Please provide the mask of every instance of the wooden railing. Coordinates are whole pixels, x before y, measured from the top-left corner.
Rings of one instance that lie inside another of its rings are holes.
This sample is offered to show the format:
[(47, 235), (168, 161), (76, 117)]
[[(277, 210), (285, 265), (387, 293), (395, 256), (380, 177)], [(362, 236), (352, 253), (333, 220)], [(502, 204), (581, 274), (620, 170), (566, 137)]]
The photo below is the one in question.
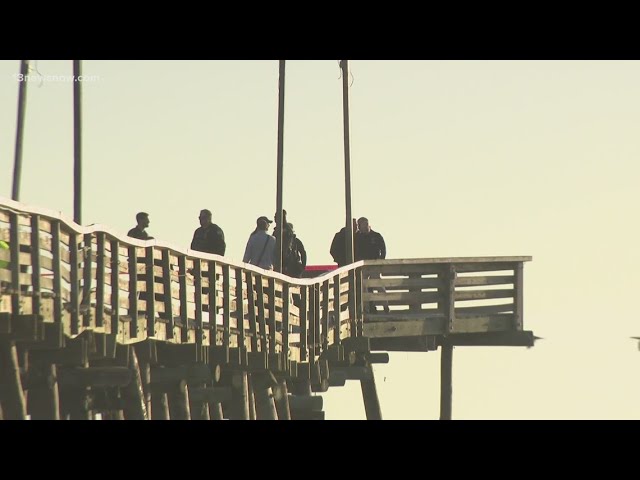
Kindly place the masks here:
[(73, 338), (88, 330), (114, 338), (121, 345), (152, 339), (178, 344), (195, 344), (197, 356), (212, 355), (218, 363), (259, 364), (277, 371), (290, 372), (299, 362), (312, 363), (329, 347), (357, 334), (362, 317), (358, 279), (363, 262), (339, 269), (315, 279), (295, 279), (243, 263), (235, 263), (221, 256), (180, 249), (158, 240), (142, 241), (121, 235), (101, 226), (83, 227), (56, 213), (30, 207), (8, 200), (0, 200), (0, 239), (8, 243), (10, 249), (0, 248), (0, 312), (22, 315), (40, 314), (44, 329)]
[(364, 335), (371, 338), (497, 332), (523, 331), (523, 264), (532, 257), (479, 257), (475, 258), (453, 258), (368, 261), (363, 268)]

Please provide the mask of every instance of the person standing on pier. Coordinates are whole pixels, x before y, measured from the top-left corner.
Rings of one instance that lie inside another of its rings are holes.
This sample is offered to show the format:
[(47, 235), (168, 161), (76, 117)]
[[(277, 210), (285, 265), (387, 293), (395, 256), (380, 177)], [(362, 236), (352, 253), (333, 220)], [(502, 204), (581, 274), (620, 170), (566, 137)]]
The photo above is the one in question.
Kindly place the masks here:
[(149, 219), (149, 214), (145, 212), (139, 212), (136, 216), (137, 226), (128, 231), (128, 236), (131, 237), (142, 240), (150, 240), (154, 237), (149, 236), (145, 229), (149, 227), (150, 222)]
[(199, 216), (200, 227), (195, 230), (190, 249), (224, 256), (226, 249), (225, 239), (223, 230), (217, 225), (212, 223), (212, 215), (211, 211), (207, 209), (202, 209)]
[(251, 234), (247, 243), (243, 259), (243, 262), (252, 264), (264, 269), (269, 270), (273, 270), (273, 262), (276, 240), (274, 236), (268, 234), (268, 229), (271, 222), (266, 216), (261, 216), (256, 220), (257, 225), (255, 230)]

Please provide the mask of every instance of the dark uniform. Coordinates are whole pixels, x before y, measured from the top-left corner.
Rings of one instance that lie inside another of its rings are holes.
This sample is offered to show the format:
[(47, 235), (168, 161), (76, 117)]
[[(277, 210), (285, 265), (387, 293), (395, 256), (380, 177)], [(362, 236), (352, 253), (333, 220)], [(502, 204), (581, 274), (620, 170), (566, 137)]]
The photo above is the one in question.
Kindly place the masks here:
[(134, 238), (142, 240), (150, 240), (154, 238), (150, 236), (149, 236), (147, 232), (146, 231), (141, 229), (137, 226), (136, 226), (129, 231), (127, 235)]
[(386, 246), (383, 238), (381, 234), (372, 230), (366, 234), (358, 231), (355, 236), (354, 255), (356, 261), (361, 260), (369, 260), (386, 259)]
[(191, 243), (191, 249), (208, 253), (216, 254), (224, 256), (226, 249), (224, 234), (221, 228), (215, 224), (211, 224), (205, 227), (200, 227), (195, 230), (193, 239)]

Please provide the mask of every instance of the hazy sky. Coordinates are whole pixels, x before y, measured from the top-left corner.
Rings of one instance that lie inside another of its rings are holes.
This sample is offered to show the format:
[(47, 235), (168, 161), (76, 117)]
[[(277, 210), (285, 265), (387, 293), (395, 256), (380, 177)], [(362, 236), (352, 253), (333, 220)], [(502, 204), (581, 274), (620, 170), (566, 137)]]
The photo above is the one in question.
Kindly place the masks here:
[[(459, 347), (454, 350), (453, 418), (462, 419), (640, 419), (640, 352), (631, 337), (640, 333), (636, 302), (640, 257), (637, 221), (627, 213), (639, 204), (636, 185), (640, 174), (640, 61), (351, 61), (351, 140), (353, 215), (369, 217), (373, 229), (384, 235), (389, 258), (531, 255), (534, 261), (525, 264), (524, 328), (544, 338), (534, 348), (494, 347)], [(150, 235), (187, 247), (197, 226), (199, 209), (209, 208), (226, 235), (228, 256), (239, 262), (257, 217), (275, 212), (278, 80), (278, 61), (84, 61), (83, 74), (97, 77), (83, 84), (84, 224), (103, 223), (124, 233), (135, 224), (136, 211), (150, 212)], [(344, 220), (342, 85), (337, 61), (288, 61), (287, 65), (284, 149), (284, 203), (296, 232), (307, 248), (309, 264), (330, 264), (329, 244)], [(21, 201), (73, 215), (73, 148), (72, 83), (53, 78), (29, 81)], [(436, 419), (439, 414), (439, 352), (391, 354), (391, 364), (374, 367), (384, 419)], [(10, 197), (15, 137), (19, 61), (0, 61), (0, 180), (0, 196)], [(365, 418), (359, 381), (323, 394), (328, 418)], [(41, 75), (72, 75), (71, 61), (39, 61), (36, 66)]]

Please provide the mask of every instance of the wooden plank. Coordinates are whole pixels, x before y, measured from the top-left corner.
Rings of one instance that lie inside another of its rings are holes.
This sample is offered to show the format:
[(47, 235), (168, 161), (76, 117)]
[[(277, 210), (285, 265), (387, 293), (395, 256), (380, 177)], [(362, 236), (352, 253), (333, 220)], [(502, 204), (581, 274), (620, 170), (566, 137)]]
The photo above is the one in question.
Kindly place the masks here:
[(181, 342), (188, 342), (188, 327), (187, 329), (188, 321), (187, 276), (186, 256), (181, 254), (178, 257), (179, 278), (180, 294), (180, 317), (182, 324), (186, 327), (181, 329)]
[(446, 343), (455, 346), (505, 346), (534, 347), (535, 338), (532, 331), (505, 331), (503, 332), (487, 332), (450, 335), (446, 337), (436, 337), (438, 344), (442, 344)]
[(255, 274), (255, 284), (257, 300), (259, 333), (258, 333), (260, 340), (260, 352), (267, 352), (266, 331), (265, 310), (264, 299), (263, 284), (262, 279), (262, 275), (258, 274)]
[(111, 293), (110, 297), (111, 310), (110, 333), (113, 334), (117, 334), (120, 321), (119, 303), (120, 299), (120, 292), (118, 280), (119, 276), (119, 259), (118, 255), (119, 241), (115, 239), (110, 240), (111, 250), (111, 256), (110, 260), (111, 268)]
[[(25, 420), (27, 412), (26, 407), (26, 401), (21, 381), (20, 370), (17, 351), (14, 342), (6, 341), (0, 341), (0, 387), (0, 402), (2, 409), (3, 419), (8, 420)], [(14, 222), (12, 221), (13, 226), (17, 227), (17, 217)]]
[[(200, 347), (202, 347), (204, 340), (203, 312), (202, 307), (202, 262), (200, 259), (193, 259), (194, 265), (193, 270), (195, 287), (194, 288), (195, 320), (196, 322), (196, 344)], [(208, 417), (208, 405), (206, 409), (203, 406), (199, 407), (202, 412), (206, 410), (206, 414)]]
[(283, 332), (282, 337), (283, 351), (283, 355), (285, 366), (285, 372), (290, 374), (289, 370), (290, 364), (288, 360), (290, 355), (289, 333), (290, 327), (289, 319), (290, 311), (289, 304), (290, 306), (290, 294), (288, 281), (283, 284), (283, 298), (284, 302), (283, 307)]
[(452, 332), (455, 319), (455, 290), (456, 268), (454, 265), (448, 265), (445, 270), (443, 276), (444, 289), (442, 297), (443, 298), (441, 311), (442, 310), (446, 319), (446, 325), (447, 331)]
[[(162, 249), (162, 268), (163, 276), (162, 274), (163, 282), (164, 292), (171, 292), (172, 288), (171, 281), (171, 272), (170, 251), (166, 249)], [(173, 295), (169, 294), (164, 296), (164, 311), (171, 314), (168, 317), (168, 322), (165, 326), (165, 334), (167, 339), (173, 339), (174, 335), (174, 325), (175, 327), (173, 316)]]
[[(92, 279), (92, 263), (91, 259), (92, 245), (92, 234), (85, 234), (83, 237), (82, 264), (83, 277), (82, 286), (82, 290), (81, 305), (84, 307), (89, 307), (91, 299)], [(91, 315), (88, 308), (85, 308), (82, 320), (82, 325), (85, 327), (91, 327), (92, 316)]]
[(137, 249), (134, 247), (128, 247), (129, 284), (129, 302), (128, 315), (131, 319), (129, 326), (129, 335), (133, 338), (137, 338), (138, 328), (138, 294), (137, 279), (138, 275), (137, 266)]
[(268, 302), (269, 308), (269, 354), (276, 354), (276, 343), (275, 339), (276, 333), (276, 324), (275, 311), (276, 303), (275, 284), (275, 280), (272, 278), (268, 278), (268, 288), (267, 292), (269, 300)]
[(487, 262), (498, 263), (523, 262), (532, 260), (532, 256), (488, 256), (486, 257), (452, 257), (430, 258), (399, 259), (385, 260), (375, 260), (367, 261), (366, 265), (378, 266), (391, 265), (409, 266), (414, 265), (421, 266), (449, 264), (453, 263), (457, 264), (470, 263), (468, 264), (478, 263), (482, 264)]
[(515, 280), (514, 283), (514, 288), (515, 292), (514, 299), (514, 328), (519, 331), (523, 330), (523, 263), (518, 263), (515, 268), (514, 273)]
[[(340, 291), (339, 276), (333, 276), (333, 307), (334, 323), (334, 327), (339, 324), (340, 318)], [(334, 328), (334, 334), (333, 343), (339, 346), (341, 341), (339, 328)]]
[(365, 288), (376, 287), (384, 287), (391, 292), (394, 289), (405, 289), (416, 288), (420, 289), (431, 288), (439, 288), (443, 286), (441, 278), (421, 278), (419, 273), (410, 273), (416, 277), (411, 278), (373, 278), (364, 280), (364, 284)]
[(321, 336), (321, 343), (323, 353), (328, 348), (329, 344), (329, 336), (328, 338), (329, 324), (328, 320), (329, 318), (329, 280), (327, 280), (322, 283), (322, 302), (321, 315), (322, 319)]
[(371, 378), (360, 380), (362, 393), (366, 416), (367, 420), (382, 420), (381, 409), (376, 387), (375, 378), (372, 371), (370, 377)]
[[(363, 282), (362, 269), (357, 269), (355, 272), (355, 277), (356, 281), (354, 293), (356, 300), (356, 313), (355, 317), (353, 321), (352, 331), (358, 336), (362, 335), (361, 331), (364, 312), (363, 295), (364, 297)], [(388, 308), (388, 302), (385, 302), (386, 307)]]
[[(147, 324), (146, 328), (147, 336), (151, 337), (155, 336), (155, 319), (156, 315), (155, 294), (146, 294), (146, 306)], [(154, 266), (154, 247), (146, 247), (145, 260), (146, 271), (149, 272), (153, 270)], [(154, 290), (155, 280), (154, 275), (146, 274), (146, 292), (153, 292)]]
[(351, 332), (352, 336), (357, 336), (357, 329), (352, 327), (355, 327), (356, 311), (356, 294), (355, 294), (357, 286), (356, 281), (355, 271), (350, 269), (349, 274), (349, 286), (348, 305), (349, 317), (352, 322), (352, 326)]
[(485, 315), (471, 316), (464, 318), (456, 318), (453, 330), (454, 333), (475, 333), (484, 332), (507, 331), (513, 329), (513, 321), (514, 315), (510, 314), (498, 314), (494, 315)]
[(222, 265), (223, 279), (223, 346), (226, 352), (227, 357), (228, 359), (228, 350), (230, 346), (230, 267), (227, 263)]
[(96, 306), (95, 311), (96, 327), (100, 328), (104, 326), (105, 285), (105, 234), (102, 232), (97, 232), (96, 236), (97, 244), (96, 275)]
[(21, 314), (21, 303), (20, 296), (21, 292), (20, 283), (20, 268), (19, 261), (15, 261), (19, 258), (20, 246), (18, 233), (19, 231), (19, 219), (16, 213), (10, 212), (10, 250), (11, 260), (10, 264), (11, 272), (11, 286), (12, 290), (11, 295), (11, 299), (12, 313), (17, 314)]
[(489, 271), (506, 271), (513, 270), (517, 263), (509, 262), (500, 263), (494, 262), (480, 262), (482, 263), (458, 264), (456, 266), (456, 271), (460, 273), (484, 272)]
[(308, 346), (307, 342), (308, 336), (308, 286), (301, 286), (300, 289), (301, 300), (300, 325), (300, 353), (301, 361), (305, 362), (308, 361)]
[[(209, 315), (210, 341), (210, 345), (215, 346), (217, 345), (216, 334), (216, 327), (215, 329), (218, 300), (218, 293), (215, 287), (216, 283), (216, 273), (217, 265), (215, 261), (207, 261), (209, 286), (208, 293), (208, 299), (207, 303)], [(217, 414), (219, 409), (215, 407), (209, 411), (215, 410), (214, 414)]]
[(416, 320), (394, 321), (381, 322), (371, 323), (365, 322), (363, 326), (363, 335), (370, 338), (401, 337), (435, 335), (446, 333), (446, 322), (444, 318), (425, 318), (427, 319)]
[(455, 300), (460, 301), (477, 300), (492, 299), (513, 298), (515, 291), (512, 289), (498, 289), (494, 290), (484, 290), (462, 291), (455, 291)]
[(492, 285), (513, 284), (516, 278), (512, 275), (497, 275), (495, 276), (465, 276), (467, 277), (459, 276), (456, 279), (456, 286), (481, 286)]
[(71, 278), (70, 294), (71, 296), (68, 307), (71, 317), (71, 335), (77, 335), (80, 331), (80, 298), (79, 267), (79, 256), (77, 235), (73, 230), (69, 234), (69, 248), (71, 260), (70, 268)]
[(449, 345), (443, 345), (441, 348), (441, 391), (440, 414), (440, 420), (451, 420), (452, 416), (452, 366), (453, 346)]
[(308, 321), (309, 335), (308, 334), (309, 342), (309, 360), (311, 371), (314, 371), (316, 360), (316, 331), (318, 311), (315, 309), (319, 305), (318, 298), (318, 292), (317, 285), (312, 285), (308, 287), (309, 297), (309, 309), (308, 307), (309, 315)]
[[(238, 343), (243, 350), (245, 344), (246, 334), (244, 326), (244, 301), (243, 272), (242, 268), (235, 268), (235, 288), (236, 306), (235, 310), (238, 321), (237, 327), (239, 331), (238, 339)], [(247, 304), (247, 310), (249, 307)]]
[(391, 305), (402, 305), (418, 303), (435, 303), (443, 300), (443, 295), (439, 292), (398, 292), (388, 293), (366, 292), (363, 295), (363, 301), (387, 301)]
[(499, 305), (492, 305), (469, 307), (456, 307), (455, 312), (457, 318), (463, 318), (469, 315), (488, 314), (505, 313), (514, 311), (514, 303)]
[(32, 312), (36, 314), (40, 313), (41, 306), (40, 293), (41, 291), (40, 246), (39, 215), (32, 215), (31, 220), (31, 240), (30, 238), (31, 254), (32, 280), (32, 288), (35, 293), (32, 297)]
[(256, 319), (254, 288), (252, 271), (246, 270), (245, 273), (247, 289), (248, 309), (249, 326), (251, 337), (251, 352), (258, 352), (258, 331)]

